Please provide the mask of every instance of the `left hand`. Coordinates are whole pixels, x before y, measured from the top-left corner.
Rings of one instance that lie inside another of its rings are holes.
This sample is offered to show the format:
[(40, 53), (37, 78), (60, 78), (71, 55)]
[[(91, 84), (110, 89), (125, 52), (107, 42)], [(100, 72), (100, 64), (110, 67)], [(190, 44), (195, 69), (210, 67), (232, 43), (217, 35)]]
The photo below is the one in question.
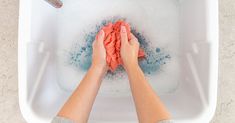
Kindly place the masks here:
[(104, 45), (104, 41), (105, 33), (102, 29), (97, 35), (95, 40), (92, 45), (93, 47), (92, 61), (92, 65), (93, 67), (97, 67), (103, 69), (103, 70), (107, 70), (108, 66), (107, 68), (106, 57), (106, 51)]

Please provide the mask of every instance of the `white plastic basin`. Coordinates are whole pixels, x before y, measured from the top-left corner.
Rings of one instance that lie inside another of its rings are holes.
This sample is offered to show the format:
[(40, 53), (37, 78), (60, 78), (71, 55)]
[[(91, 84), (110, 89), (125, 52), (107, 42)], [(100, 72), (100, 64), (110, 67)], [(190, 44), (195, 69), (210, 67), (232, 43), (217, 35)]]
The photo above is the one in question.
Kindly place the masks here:
[[(66, 53), (75, 45), (84, 43), (84, 35), (94, 30), (96, 24), (107, 18), (124, 18), (145, 36), (150, 41), (152, 46), (160, 47), (171, 56), (171, 60), (167, 61), (158, 72), (146, 76), (154, 89), (166, 105), (176, 123), (208, 123), (211, 119), (215, 111), (216, 105), (217, 89), (218, 67), (218, 0), (128, 0), (130, 1), (122, 0), (64, 0), (63, 8), (55, 9), (43, 0), (20, 0), (20, 7), (18, 53), (19, 79), (19, 102), (22, 114), (28, 123), (49, 123), (57, 113), (70, 95), (77, 86), (86, 72), (78, 69), (66, 63)], [(102, 86), (96, 100), (90, 117), (89, 122), (94, 123), (134, 123), (138, 122), (132, 98), (130, 92), (127, 78), (124, 71), (121, 76), (115, 76), (111, 79), (107, 77), (103, 81)]]

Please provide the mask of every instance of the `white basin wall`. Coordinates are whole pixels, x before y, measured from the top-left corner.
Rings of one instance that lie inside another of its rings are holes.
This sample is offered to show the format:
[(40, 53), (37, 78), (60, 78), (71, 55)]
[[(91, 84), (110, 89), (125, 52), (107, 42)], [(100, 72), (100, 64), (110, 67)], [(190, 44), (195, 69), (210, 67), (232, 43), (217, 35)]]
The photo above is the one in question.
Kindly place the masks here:
[[(180, 84), (176, 91), (172, 93), (159, 95), (171, 113), (173, 118), (178, 123), (207, 123), (213, 116), (216, 104), (217, 88), (218, 53), (218, 1), (210, 0), (177, 0), (180, 4), (180, 73)], [(59, 87), (56, 77), (56, 48), (57, 26), (56, 24), (58, 11), (43, 1), (35, 0), (20, 0), (19, 38), (19, 100), (22, 113), (27, 122), (31, 123), (36, 123), (49, 122), (56, 114), (72, 92), (65, 91)], [(130, 96), (119, 96), (111, 97), (108, 95), (99, 94), (93, 108), (90, 119), (90, 122), (101, 123), (109, 122), (126, 123), (135, 123), (137, 120), (133, 101)]]

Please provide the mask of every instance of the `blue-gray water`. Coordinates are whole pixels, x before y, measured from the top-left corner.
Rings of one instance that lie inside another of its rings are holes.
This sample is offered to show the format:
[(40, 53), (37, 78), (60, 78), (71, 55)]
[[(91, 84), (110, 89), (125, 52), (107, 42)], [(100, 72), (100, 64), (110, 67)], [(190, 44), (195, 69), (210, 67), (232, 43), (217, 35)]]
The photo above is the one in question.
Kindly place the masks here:
[[(144, 49), (146, 55), (144, 59), (139, 59), (139, 64), (144, 73), (150, 75), (157, 72), (161, 69), (161, 66), (166, 64), (167, 66), (167, 63), (171, 58), (170, 54), (162, 48), (160, 47), (153, 47), (150, 40), (147, 40), (147, 38), (137, 30), (133, 27), (132, 28), (132, 32), (138, 39), (141, 48)], [(77, 43), (74, 44), (69, 52), (68, 63), (76, 69), (78, 70), (87, 71), (89, 68), (91, 64), (92, 60), (92, 44), (98, 31), (100, 30), (100, 28), (107, 24), (109, 22), (114, 22), (121, 18), (112, 18), (114, 19), (106, 20), (103, 21), (99, 24), (97, 24), (95, 30), (92, 31), (84, 35), (85, 39), (81, 46), (80, 44), (82, 43)], [(121, 66), (113, 73), (109, 71), (107, 75), (107, 76), (112, 78), (121, 75), (120, 73), (124, 72), (123, 66), (122, 68)]]

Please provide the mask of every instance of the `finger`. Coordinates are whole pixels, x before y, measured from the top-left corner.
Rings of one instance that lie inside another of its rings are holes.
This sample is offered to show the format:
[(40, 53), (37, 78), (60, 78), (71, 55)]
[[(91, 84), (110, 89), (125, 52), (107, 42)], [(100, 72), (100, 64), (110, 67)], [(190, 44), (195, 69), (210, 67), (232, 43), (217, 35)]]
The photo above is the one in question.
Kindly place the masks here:
[(97, 41), (99, 42), (103, 42), (104, 41), (105, 33), (103, 30), (100, 30), (97, 36)]
[(92, 43), (92, 47), (93, 49), (95, 45), (97, 41), (97, 40), (94, 40)]
[(95, 40), (94, 40), (92, 44), (92, 50), (94, 51), (97, 47), (97, 42), (99, 41)]
[(134, 35), (133, 33), (130, 34), (131, 38), (132, 39), (137, 39)]
[(131, 37), (130, 44), (132, 45), (137, 44), (135, 45), (139, 45), (138, 39), (131, 33)]
[(139, 44), (138, 40), (130, 40), (130, 45), (134, 46), (139, 47)]
[(124, 43), (128, 43), (128, 38), (126, 28), (125, 26), (121, 26), (120, 34), (121, 36), (121, 43), (126, 44)]

